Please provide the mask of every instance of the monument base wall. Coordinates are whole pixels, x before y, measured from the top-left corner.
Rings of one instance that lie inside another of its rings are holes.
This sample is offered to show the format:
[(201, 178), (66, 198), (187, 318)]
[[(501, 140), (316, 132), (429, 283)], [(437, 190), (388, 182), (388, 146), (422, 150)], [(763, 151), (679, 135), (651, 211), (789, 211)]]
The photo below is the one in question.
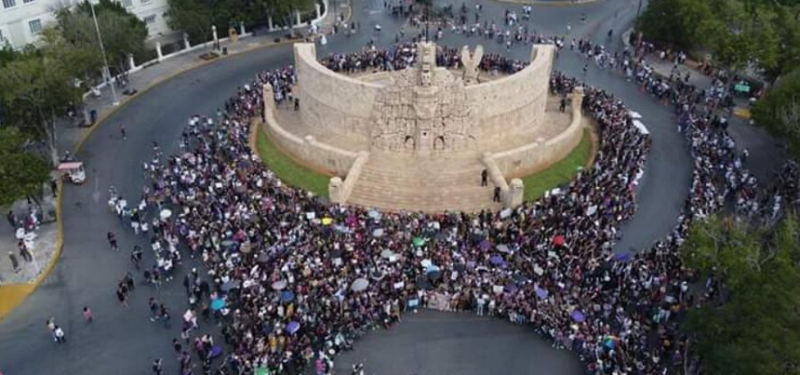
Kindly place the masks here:
[(272, 90), (269, 85), (265, 85), (264, 90), (265, 94), (264, 107), (265, 129), (267, 134), (275, 145), (298, 162), (314, 170), (327, 175), (346, 176), (351, 166), (359, 155), (355, 152), (340, 149), (318, 141), (312, 135), (301, 138), (282, 128), (275, 118), (274, 100), (272, 98)]
[(573, 117), (568, 128), (553, 138), (546, 140), (541, 139), (526, 145), (502, 152), (491, 154), (494, 161), (503, 175), (508, 178), (522, 177), (545, 169), (566, 157), (581, 142), (585, 127), (585, 121), (579, 109), (573, 111)]

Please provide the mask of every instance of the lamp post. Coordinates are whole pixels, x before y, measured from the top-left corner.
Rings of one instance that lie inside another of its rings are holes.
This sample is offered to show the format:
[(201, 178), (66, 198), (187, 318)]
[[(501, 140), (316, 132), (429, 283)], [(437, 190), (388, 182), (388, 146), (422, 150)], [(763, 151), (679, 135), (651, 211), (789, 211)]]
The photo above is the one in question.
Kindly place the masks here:
[(111, 89), (113, 100), (113, 105), (115, 106), (119, 105), (119, 101), (117, 95), (114, 85), (114, 83), (111, 78), (111, 75), (107, 60), (106, 53), (103, 43), (94, 7), (92, 2), (88, 1), (91, 9), (92, 15), (96, 30), (97, 36), (101, 51), (103, 59), (104, 65), (104, 75), (108, 80)]

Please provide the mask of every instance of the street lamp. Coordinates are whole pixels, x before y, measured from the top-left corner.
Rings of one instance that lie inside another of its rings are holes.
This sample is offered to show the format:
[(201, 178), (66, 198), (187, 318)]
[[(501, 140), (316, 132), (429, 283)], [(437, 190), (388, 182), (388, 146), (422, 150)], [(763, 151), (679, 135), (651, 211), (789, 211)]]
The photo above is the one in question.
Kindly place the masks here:
[(91, 9), (92, 15), (96, 30), (97, 36), (99, 43), (103, 59), (104, 65), (104, 77), (107, 77), (111, 90), (113, 99), (113, 105), (115, 106), (119, 105), (119, 101), (117, 95), (114, 85), (114, 83), (111, 78), (111, 75), (107, 60), (106, 53), (103, 43), (94, 7), (92, 1), (87, 1), (89, 4)]

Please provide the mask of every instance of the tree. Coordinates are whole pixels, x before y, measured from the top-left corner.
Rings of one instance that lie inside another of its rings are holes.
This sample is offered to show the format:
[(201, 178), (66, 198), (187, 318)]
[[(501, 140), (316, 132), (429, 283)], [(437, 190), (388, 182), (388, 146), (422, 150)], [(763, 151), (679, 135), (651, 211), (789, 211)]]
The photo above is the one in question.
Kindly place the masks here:
[[(146, 24), (133, 14), (128, 12), (120, 3), (109, 0), (101, 0), (94, 6), (97, 19), (97, 26), (100, 30), (109, 65), (120, 71), (126, 70), (129, 54), (139, 58), (145, 51), (145, 40), (148, 34)], [(57, 11), (57, 26), (65, 40), (79, 49), (92, 51), (96, 61), (89, 66), (102, 64), (102, 57), (96, 29), (92, 14), (91, 5), (86, 1), (73, 8), (65, 8)]]
[(691, 52), (711, 53), (715, 60), (727, 67), (737, 70), (753, 65), (763, 71), (765, 78), (772, 81), (800, 64), (800, 6), (789, 0), (782, 1), (770, 0), (652, 0), (643, 14), (637, 21), (637, 28), (644, 33), (645, 39), (664, 47)]
[(190, 39), (194, 42), (205, 42), (210, 40), (212, 20), (212, 10), (209, 2), (200, 0), (169, 0), (169, 9), (166, 14), (168, 23), (171, 28), (177, 30), (182, 30), (188, 34)]
[(0, 71), (0, 101), (4, 110), (4, 121), (18, 127), (24, 132), (45, 140), (49, 150), (51, 161), (55, 166), (58, 162), (58, 152), (56, 144), (56, 120), (66, 112), (67, 108), (81, 102), (83, 89), (74, 84), (74, 79), (82, 69), (81, 64), (86, 58), (86, 51), (80, 50), (63, 40), (56, 29), (48, 28), (42, 31), (42, 38), (45, 46), (40, 50), (27, 53), (5, 65)]
[(699, 354), (704, 372), (713, 375), (752, 375), (797, 374), (800, 369), (800, 272), (797, 265), (800, 258), (800, 231), (794, 218), (789, 217), (775, 228), (748, 228), (743, 224), (715, 219), (695, 225), (681, 250), (685, 263), (707, 275), (712, 274), (722, 281), (722, 298), (703, 307), (690, 310), (683, 328), (695, 338), (693, 348)]
[(26, 151), (24, 146), (27, 141), (20, 131), (13, 127), (1, 127), (0, 132), (0, 182), (0, 206), (10, 205), (18, 199), (37, 194), (41, 191), (43, 184), (49, 180), (50, 169), (46, 161), (38, 155)]
[(171, 28), (186, 31), (193, 42), (206, 42), (210, 40), (212, 25), (216, 25), (219, 33), (226, 33), (228, 27), (236, 27), (239, 23), (263, 25), (271, 15), (276, 24), (290, 25), (294, 23), (294, 11), (306, 12), (313, 10), (314, 0), (169, 0), (170, 9), (167, 13), (167, 21)]
[(637, 28), (642, 31), (646, 39), (663, 46), (675, 49), (692, 50), (703, 45), (707, 41), (709, 36), (708, 30), (713, 26), (709, 23), (715, 19), (709, 2), (693, 0), (652, 0), (645, 11), (637, 21)]
[(752, 112), (752, 116), (755, 122), (765, 127), (776, 137), (785, 141), (791, 154), (796, 159), (800, 160), (800, 68), (786, 75), (770, 90), (766, 96), (755, 103)]

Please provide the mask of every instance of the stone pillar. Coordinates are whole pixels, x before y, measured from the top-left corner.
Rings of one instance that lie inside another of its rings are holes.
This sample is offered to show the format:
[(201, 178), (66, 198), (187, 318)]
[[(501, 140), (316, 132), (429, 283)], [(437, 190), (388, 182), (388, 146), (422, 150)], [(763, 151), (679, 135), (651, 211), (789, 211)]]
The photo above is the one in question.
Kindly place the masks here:
[(240, 37), (245, 35), (245, 26), (243, 22), (240, 22), (239, 27), (239, 35)]
[(216, 45), (219, 41), (216, 25), (212, 25), (212, 35), (214, 44)]
[(191, 46), (189, 41), (189, 37), (188, 33), (183, 33), (183, 40), (184, 48), (187, 50), (191, 48)]
[(134, 58), (133, 54), (128, 54), (128, 60), (129, 70), (133, 71), (136, 67)]
[(274, 30), (274, 26), (272, 17), (270, 16), (268, 16), (268, 27), (269, 31), (273, 31)]
[(157, 59), (158, 61), (162, 61), (163, 57), (161, 45), (161, 42), (158, 42), (157, 40), (156, 45)]
[(300, 26), (302, 22), (301, 15), (300, 11), (295, 11), (296, 21), (296, 26)]
[(319, 19), (320, 19), (322, 15), (321, 12), (321, 7), (319, 3), (315, 3), (316, 18)]
[(329, 181), (328, 187), (329, 193), (329, 198), (330, 202), (336, 204), (340, 204), (345, 203), (343, 197), (343, 180), (339, 177), (332, 177)]
[(511, 180), (505, 203), (506, 208), (515, 208), (522, 205), (524, 196), (524, 185), (522, 180), (518, 178), (515, 178)]

